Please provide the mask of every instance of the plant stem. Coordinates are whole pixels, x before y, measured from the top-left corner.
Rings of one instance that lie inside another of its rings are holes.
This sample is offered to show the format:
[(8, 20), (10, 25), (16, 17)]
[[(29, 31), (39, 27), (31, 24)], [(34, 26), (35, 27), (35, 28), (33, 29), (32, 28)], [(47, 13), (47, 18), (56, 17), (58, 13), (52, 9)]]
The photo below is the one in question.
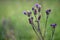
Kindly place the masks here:
[(37, 21), (38, 27), (38, 31), (41, 37), (41, 40), (45, 40), (44, 39), (41, 32), (40, 25), (39, 21)]
[(46, 31), (48, 19), (48, 15), (47, 14), (45, 26), (44, 34), (44, 38), (45, 40)]
[(34, 29), (35, 25), (33, 24), (31, 24), (34, 31), (39, 39), (40, 40), (40, 38), (35, 28)]
[(37, 17), (35, 16), (36, 21), (38, 26), (38, 31), (40, 35), (41, 40), (45, 40), (44, 39), (41, 32), (40, 28), (40, 24), (38, 20), (37, 22)]
[(55, 29), (55, 27), (52, 31), (51, 38), (50, 40), (53, 40)]

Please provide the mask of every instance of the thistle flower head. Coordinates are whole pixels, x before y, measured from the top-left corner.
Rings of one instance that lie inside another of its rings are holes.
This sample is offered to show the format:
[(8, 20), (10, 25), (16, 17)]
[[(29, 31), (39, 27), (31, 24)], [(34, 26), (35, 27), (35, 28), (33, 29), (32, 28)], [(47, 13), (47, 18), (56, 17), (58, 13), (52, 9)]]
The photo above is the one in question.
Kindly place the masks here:
[(35, 5), (37, 9), (39, 6), (39, 4), (37, 3)]
[(29, 23), (32, 24), (33, 22), (33, 17), (29, 18)]
[(28, 18), (29, 17), (30, 17), (32, 13), (31, 11), (27, 11)]
[(51, 11), (51, 9), (47, 9), (49, 10), (46, 10), (46, 14), (49, 15)]
[(37, 2), (35, 5), (35, 6), (38, 10), (39, 13), (41, 9), (41, 4), (40, 6)]
[(49, 26), (53, 26), (51, 27), (55, 28), (57, 24), (52, 24)]

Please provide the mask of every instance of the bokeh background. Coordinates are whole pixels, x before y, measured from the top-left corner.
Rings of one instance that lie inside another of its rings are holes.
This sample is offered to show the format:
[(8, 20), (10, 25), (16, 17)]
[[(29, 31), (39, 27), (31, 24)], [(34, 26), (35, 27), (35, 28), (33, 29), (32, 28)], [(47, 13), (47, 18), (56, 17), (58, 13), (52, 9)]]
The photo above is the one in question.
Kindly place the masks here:
[(48, 22), (48, 23), (47, 27), (48, 25), (47, 29), (48, 35), (47, 33), (48, 37), (47, 35), (47, 40), (49, 40), (51, 31), (50, 24), (52, 23), (56, 23), (57, 25), (56, 30), (54, 36), (54, 40), (60, 40), (60, 0), (0, 0), (0, 40), (2, 40), (2, 35), (1, 34), (3, 29), (2, 28), (2, 22), (1, 22), (3, 17), (7, 19), (10, 18), (13, 23), (15, 29), (16, 39), (19, 40), (37, 40), (37, 37), (33, 30), (31, 26), (28, 22), (28, 17), (23, 14), (23, 11), (25, 10), (29, 10), (33, 11), (31, 10), (33, 6), (35, 3), (39, 3), (42, 7), (41, 14), (42, 14), (41, 25), (43, 30), (44, 26), (46, 15), (45, 13), (46, 9), (50, 8), (52, 11), (49, 17)]

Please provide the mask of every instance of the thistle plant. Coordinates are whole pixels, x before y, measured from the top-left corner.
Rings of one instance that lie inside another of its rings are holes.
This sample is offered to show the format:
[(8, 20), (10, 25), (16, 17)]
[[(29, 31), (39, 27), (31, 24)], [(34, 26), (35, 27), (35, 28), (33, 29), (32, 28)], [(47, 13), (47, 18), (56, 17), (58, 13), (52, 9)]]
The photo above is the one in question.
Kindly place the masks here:
[[(24, 11), (24, 14), (29, 17), (28, 18), (29, 24), (31, 24), (32, 28), (36, 34), (39, 40), (46, 40), (45, 37), (46, 39), (46, 34), (47, 30), (46, 32), (47, 28), (47, 24), (48, 20), (51, 10), (52, 9), (47, 9), (46, 12), (46, 20), (44, 29), (44, 33), (42, 33), (41, 26), (40, 27), (41, 21), (40, 23), (41, 17), (41, 8), (42, 10), (41, 6), (41, 4), (40, 6), (37, 2), (32, 8), (32, 11)], [(55, 32), (55, 28), (56, 24), (51, 24), (50, 27), (51, 25), (53, 30), (52, 31), (50, 40), (53, 40), (54, 32)], [(33, 15), (34, 15), (34, 16), (33, 17)], [(36, 24), (38, 25), (35, 25)]]

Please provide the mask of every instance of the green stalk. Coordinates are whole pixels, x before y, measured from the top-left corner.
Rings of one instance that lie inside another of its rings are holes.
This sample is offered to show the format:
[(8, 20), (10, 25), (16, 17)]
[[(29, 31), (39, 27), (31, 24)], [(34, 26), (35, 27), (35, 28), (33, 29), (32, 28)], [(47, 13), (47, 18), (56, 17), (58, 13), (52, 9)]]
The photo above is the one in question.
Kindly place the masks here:
[(31, 24), (34, 31), (39, 39), (40, 40), (40, 38), (37, 32), (34, 24)]
[(38, 31), (40, 35), (41, 39), (41, 40), (45, 40), (44, 39), (41, 32), (40, 28), (40, 24), (38, 20), (37, 22), (37, 17), (35, 16), (38, 27)]
[(50, 40), (53, 40), (55, 29), (55, 27), (52, 31), (51, 38)]
[(41, 40), (45, 40), (44, 39), (41, 32), (40, 25), (39, 21), (37, 22), (38, 26), (38, 31), (41, 37)]
[(48, 16), (47, 14), (45, 26), (44, 34), (44, 38), (45, 40), (46, 32), (47, 24), (48, 20)]

